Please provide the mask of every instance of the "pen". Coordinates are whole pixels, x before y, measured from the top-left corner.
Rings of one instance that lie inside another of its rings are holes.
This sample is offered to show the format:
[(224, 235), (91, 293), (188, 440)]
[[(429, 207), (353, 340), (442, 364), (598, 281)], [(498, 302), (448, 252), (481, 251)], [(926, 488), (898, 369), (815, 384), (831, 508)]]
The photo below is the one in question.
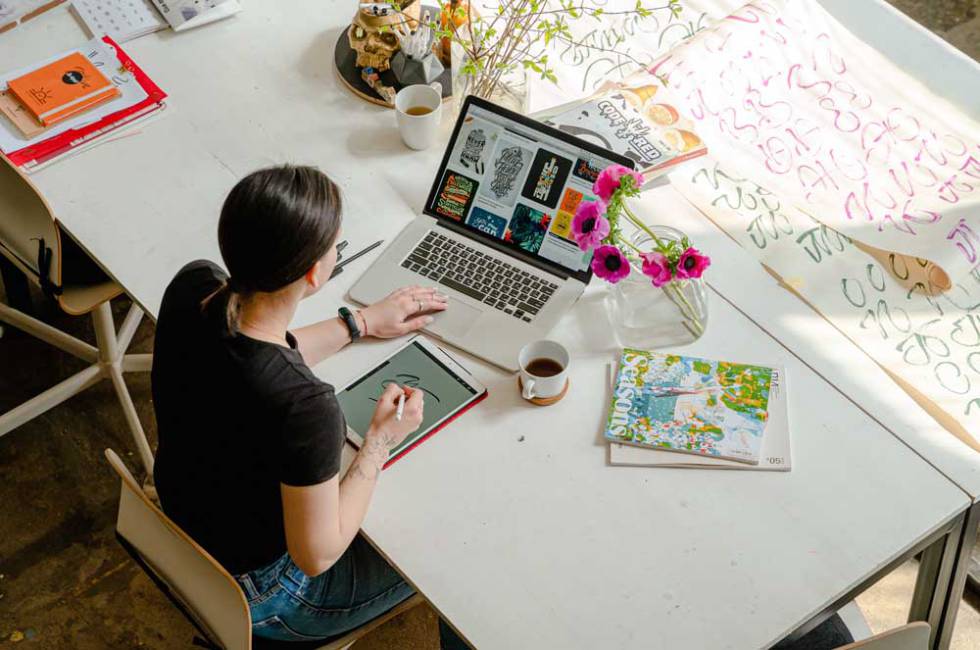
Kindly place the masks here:
[(331, 274), (331, 279), (342, 273), (344, 266), (350, 262), (373, 250), (382, 244), (384, 240), (379, 240), (372, 244), (337, 263)]
[(400, 421), (402, 420), (405, 402), (405, 394), (406, 393), (402, 392), (399, 397), (395, 417), (396, 421)]

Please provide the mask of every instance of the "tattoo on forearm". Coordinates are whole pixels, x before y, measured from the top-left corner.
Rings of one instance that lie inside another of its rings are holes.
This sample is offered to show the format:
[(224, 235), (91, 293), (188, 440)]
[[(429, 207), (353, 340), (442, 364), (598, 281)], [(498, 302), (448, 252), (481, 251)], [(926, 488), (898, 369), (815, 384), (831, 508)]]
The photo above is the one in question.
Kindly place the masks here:
[(376, 480), (387, 460), (389, 451), (395, 444), (395, 439), (387, 434), (378, 434), (367, 438), (362, 448), (356, 457), (346, 475), (345, 480), (350, 477), (373, 481)]

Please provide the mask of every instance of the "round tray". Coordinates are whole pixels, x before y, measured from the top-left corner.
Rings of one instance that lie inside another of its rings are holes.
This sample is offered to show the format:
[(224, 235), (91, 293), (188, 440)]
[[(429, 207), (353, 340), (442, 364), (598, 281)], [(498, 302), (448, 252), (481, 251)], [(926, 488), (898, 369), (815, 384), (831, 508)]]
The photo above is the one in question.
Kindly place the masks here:
[[(361, 77), (361, 69), (356, 66), (356, 51), (351, 48), (348, 37), (349, 27), (342, 31), (335, 47), (334, 56), (335, 69), (339, 78), (350, 91), (362, 99), (378, 105), (393, 108), (390, 104), (386, 103)], [(444, 102), (452, 97), (452, 79), (451, 70), (447, 67), (437, 79), (442, 85)], [(396, 92), (404, 87), (396, 79), (391, 69), (380, 73), (380, 78), (385, 85), (394, 87)]]

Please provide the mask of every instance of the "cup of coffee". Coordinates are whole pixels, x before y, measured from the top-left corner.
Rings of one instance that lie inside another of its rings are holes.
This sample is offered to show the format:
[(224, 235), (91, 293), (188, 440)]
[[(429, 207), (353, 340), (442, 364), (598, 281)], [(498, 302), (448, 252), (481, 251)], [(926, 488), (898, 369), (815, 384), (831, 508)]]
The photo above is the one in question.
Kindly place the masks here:
[(432, 145), (437, 136), (442, 114), (442, 88), (440, 82), (434, 82), (430, 85), (418, 84), (404, 87), (396, 94), (395, 105), (396, 119), (402, 139), (407, 146), (416, 150), (423, 150)]
[(555, 341), (541, 340), (527, 344), (519, 354), (520, 379), (522, 390), (522, 397), (527, 400), (546, 400), (559, 397), (563, 394), (568, 379), (567, 374), (570, 358), (569, 354), (565, 347)]

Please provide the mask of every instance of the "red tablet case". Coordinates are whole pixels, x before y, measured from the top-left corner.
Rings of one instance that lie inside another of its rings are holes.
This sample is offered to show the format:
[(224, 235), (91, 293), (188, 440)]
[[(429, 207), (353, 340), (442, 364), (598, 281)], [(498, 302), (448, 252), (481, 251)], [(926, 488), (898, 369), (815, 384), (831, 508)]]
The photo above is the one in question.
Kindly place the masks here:
[(419, 438), (401, 452), (394, 458), (388, 460), (382, 468), (386, 469), (402, 458), (424, 441), (443, 429), (449, 424), (454, 421), (461, 415), (471, 409), (472, 407), (481, 402), (488, 396), (489, 391), (485, 390), (482, 394), (437, 426), (423, 436)]

